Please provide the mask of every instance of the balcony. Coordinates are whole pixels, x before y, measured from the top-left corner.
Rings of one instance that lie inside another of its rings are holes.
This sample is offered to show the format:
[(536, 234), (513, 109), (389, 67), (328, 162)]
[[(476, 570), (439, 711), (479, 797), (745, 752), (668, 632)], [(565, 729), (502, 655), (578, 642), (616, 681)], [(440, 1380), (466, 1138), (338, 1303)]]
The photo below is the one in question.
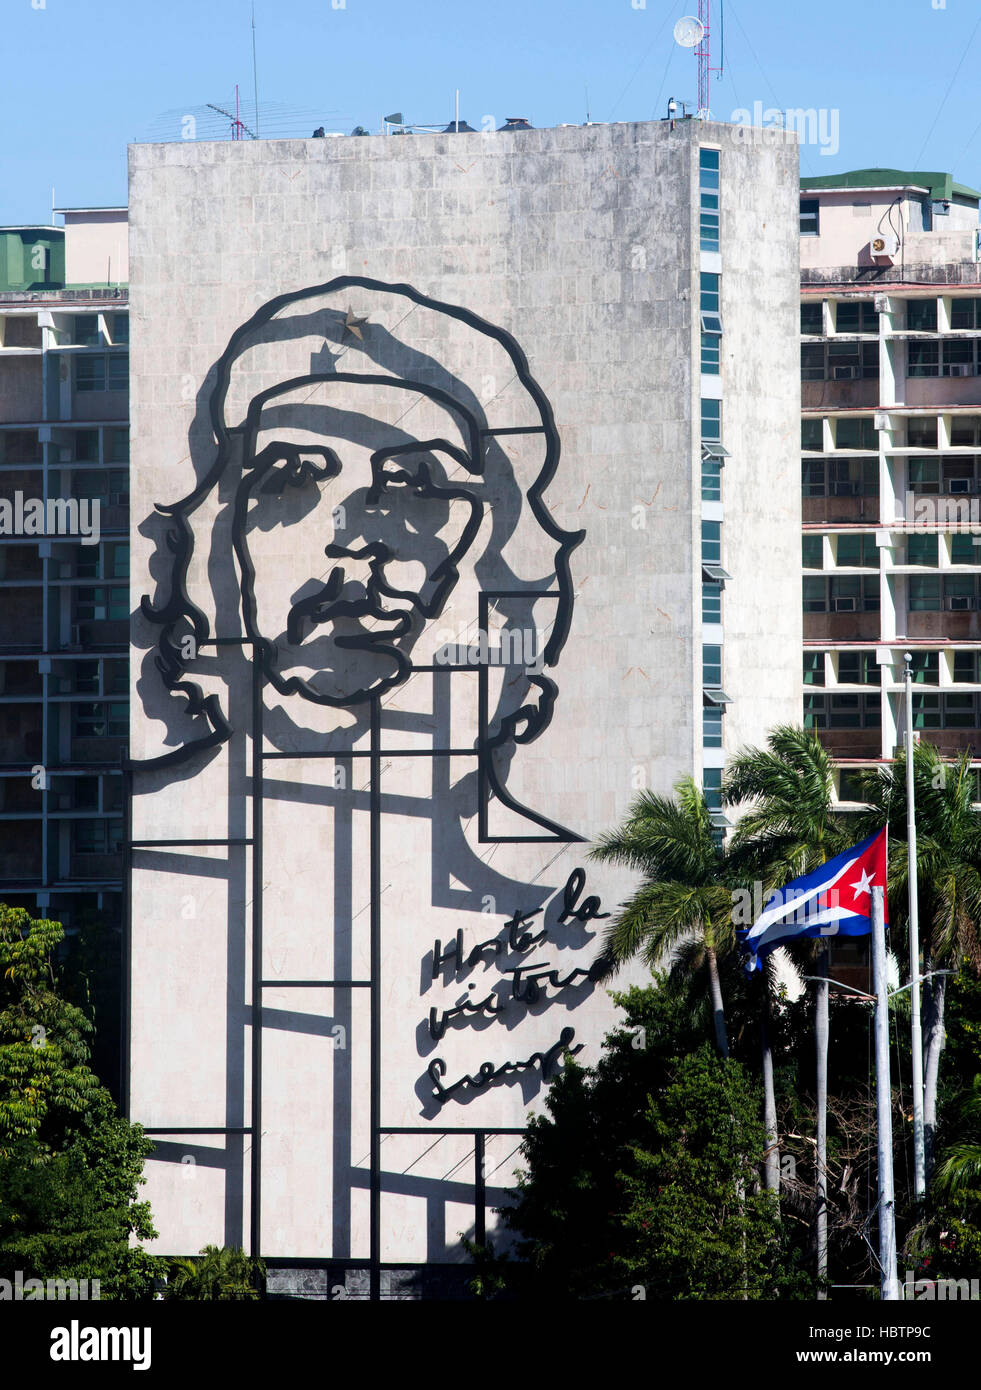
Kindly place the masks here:
[(836, 496), (806, 497), (802, 499), (802, 523), (826, 524), (867, 522), (877, 524), (879, 520), (879, 495), (868, 496)]
[(803, 409), (814, 408), (841, 409), (851, 408), (872, 409), (879, 404), (879, 381), (877, 377), (861, 379), (806, 381), (801, 382), (801, 403)]
[(72, 852), (70, 859), (70, 877), (74, 879), (99, 881), (104, 880), (120, 879), (122, 871), (122, 856), (118, 853), (92, 853)]
[(819, 742), (835, 758), (860, 759), (878, 759), (881, 755), (881, 729), (877, 727), (860, 729), (821, 729), (817, 731)]
[(118, 766), (122, 754), (126, 751), (127, 741), (126, 737), (106, 736), (85, 736), (73, 738), (71, 742), (71, 759), (73, 763), (86, 764), (101, 763)]
[(981, 640), (981, 613), (974, 611), (920, 611), (908, 612), (906, 620), (906, 636), (911, 639), (923, 639), (953, 641)]

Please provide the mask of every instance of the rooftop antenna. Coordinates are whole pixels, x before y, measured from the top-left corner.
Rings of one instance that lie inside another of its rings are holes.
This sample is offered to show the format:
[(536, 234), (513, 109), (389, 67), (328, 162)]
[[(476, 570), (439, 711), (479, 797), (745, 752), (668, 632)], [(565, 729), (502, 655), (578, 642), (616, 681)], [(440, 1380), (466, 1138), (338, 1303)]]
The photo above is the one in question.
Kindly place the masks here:
[(259, 139), (259, 111), (257, 77), (256, 48), (256, 32), (254, 2), (252, 5), (252, 18), (251, 23), (252, 35), (253, 70), (254, 86), (255, 130), (255, 138)]
[(586, 112), (586, 124), (587, 126), (591, 124), (591, 119), (590, 114), (589, 103), (588, 84), (584, 83)]
[[(698, 79), (699, 83), (698, 114), (702, 115), (703, 100), (702, 91), (702, 71), (699, 45), (707, 38), (707, 28), (702, 19), (703, 0), (699, 2), (699, 17), (685, 16), (677, 21), (673, 30), (673, 36), (676, 43), (684, 49), (695, 49), (698, 60)], [(685, 103), (682, 103), (683, 112), (686, 116)]]
[[(698, 61), (698, 118), (703, 119), (711, 119), (709, 104), (709, 92), (710, 78), (713, 71), (720, 78), (723, 70), (722, 64), (716, 67), (711, 66), (710, 45), (711, 30), (710, 21), (711, 0), (698, 0), (698, 22), (703, 29), (696, 50), (696, 57)], [(720, 21), (722, 16), (720, 0)]]
[(228, 118), (231, 123), (231, 139), (236, 140), (242, 139), (244, 134), (254, 139), (258, 138), (256, 134), (240, 120), (238, 112), (238, 86), (236, 86), (236, 114), (234, 115), (213, 103), (206, 103), (207, 107)]

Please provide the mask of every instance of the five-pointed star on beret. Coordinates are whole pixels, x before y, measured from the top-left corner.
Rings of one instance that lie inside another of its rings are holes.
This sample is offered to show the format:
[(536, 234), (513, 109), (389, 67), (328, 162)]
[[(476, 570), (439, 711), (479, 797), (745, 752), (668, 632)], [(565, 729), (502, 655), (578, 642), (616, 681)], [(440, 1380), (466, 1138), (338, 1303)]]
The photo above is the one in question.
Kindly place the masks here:
[(362, 329), (368, 322), (367, 316), (359, 318), (354, 315), (353, 311), (349, 306), (343, 326), (343, 337), (350, 335), (363, 342), (364, 337)]

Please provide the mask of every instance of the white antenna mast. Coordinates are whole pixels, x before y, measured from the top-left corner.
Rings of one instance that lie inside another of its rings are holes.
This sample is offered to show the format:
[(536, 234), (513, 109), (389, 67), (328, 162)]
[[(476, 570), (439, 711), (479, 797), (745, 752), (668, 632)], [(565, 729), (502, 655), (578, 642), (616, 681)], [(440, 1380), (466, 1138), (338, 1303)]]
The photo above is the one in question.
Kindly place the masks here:
[(255, 118), (255, 130), (256, 138), (259, 138), (259, 111), (257, 77), (256, 48), (256, 31), (254, 2), (252, 5), (252, 40), (253, 62)]

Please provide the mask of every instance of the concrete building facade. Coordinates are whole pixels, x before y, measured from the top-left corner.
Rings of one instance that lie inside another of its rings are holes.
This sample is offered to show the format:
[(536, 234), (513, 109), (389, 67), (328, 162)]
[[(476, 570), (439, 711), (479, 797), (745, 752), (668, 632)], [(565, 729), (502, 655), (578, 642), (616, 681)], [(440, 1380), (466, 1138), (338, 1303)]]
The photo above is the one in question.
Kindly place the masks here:
[(955, 182), (950, 174), (873, 169), (801, 181), (804, 718), (834, 753), (842, 768), (841, 800), (854, 800), (850, 771), (888, 758), (902, 744), (904, 652), (912, 652), (915, 730), (949, 754), (968, 749), (981, 755), (981, 500), (981, 339), (978, 192)]
[(567, 1049), (590, 1064), (617, 1015), (597, 971), (603, 929), (631, 883), (585, 855), (644, 787), (669, 794), (678, 776), (694, 775), (715, 803), (726, 755), (800, 715), (799, 490), (787, 447), (797, 428), (797, 150), (777, 131), (746, 145), (732, 127), (691, 121), (407, 137), (131, 147), (133, 678), (132, 696), (130, 1112), (158, 1141), (147, 1173), (161, 1251), (194, 1253), (207, 1242), (242, 1245), (265, 1258), (284, 1288), (394, 1293), (464, 1259), (460, 1234), (483, 1239), (513, 1179), (521, 1130)]

